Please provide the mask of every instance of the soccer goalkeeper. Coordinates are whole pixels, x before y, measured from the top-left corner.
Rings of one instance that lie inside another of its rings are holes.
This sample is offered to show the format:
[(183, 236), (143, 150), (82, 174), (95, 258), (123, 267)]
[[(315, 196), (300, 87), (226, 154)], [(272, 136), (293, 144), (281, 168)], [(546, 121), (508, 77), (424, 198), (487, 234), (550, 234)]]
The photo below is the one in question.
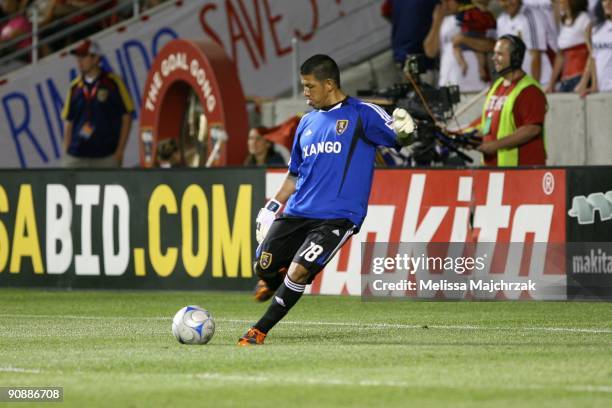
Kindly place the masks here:
[[(238, 345), (263, 344), (267, 334), (299, 300), (305, 289), (349, 238), (358, 231), (366, 215), (373, 174), (376, 146), (399, 147), (410, 144), (415, 125), (408, 112), (400, 108), (394, 110), (392, 118), (380, 107), (345, 95), (341, 89), (339, 69), (334, 60), (326, 55), (314, 55), (302, 64), (300, 74), (306, 102), (314, 109), (302, 117), (295, 134), (288, 173), (279, 190), (259, 213), (256, 222), (257, 239), (260, 244), (256, 252), (255, 270), (260, 279), (256, 292), (256, 300), (264, 301), (273, 296), (271, 304), (261, 319), (240, 338)], [(283, 214), (279, 216), (280, 208), (286, 203)]]

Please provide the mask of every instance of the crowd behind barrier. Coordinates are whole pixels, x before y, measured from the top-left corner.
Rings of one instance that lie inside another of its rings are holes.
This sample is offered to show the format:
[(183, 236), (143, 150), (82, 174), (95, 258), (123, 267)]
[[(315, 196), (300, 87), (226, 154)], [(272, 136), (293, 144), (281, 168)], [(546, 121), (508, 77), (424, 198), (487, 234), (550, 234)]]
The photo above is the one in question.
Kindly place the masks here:
[(114, 25), (139, 13), (163, 3), (168, 0), (4, 0), (0, 0), (0, 74), (17, 68), (69, 46), (104, 29)]

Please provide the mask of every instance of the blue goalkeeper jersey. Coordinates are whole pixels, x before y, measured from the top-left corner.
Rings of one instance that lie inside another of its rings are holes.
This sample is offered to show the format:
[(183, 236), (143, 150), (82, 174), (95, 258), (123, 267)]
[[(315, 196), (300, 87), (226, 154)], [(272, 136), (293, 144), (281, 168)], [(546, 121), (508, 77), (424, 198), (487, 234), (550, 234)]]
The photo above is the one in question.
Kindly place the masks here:
[(390, 116), (379, 106), (361, 101), (355, 98), (349, 97), (328, 110), (315, 110), (305, 115), (301, 120), (296, 131), (289, 166), (289, 173), (297, 177), (296, 190), (289, 199), (284, 212), (289, 215), (317, 219), (330, 219), (345, 218), (351, 220), (356, 226), (360, 227), (367, 213), (367, 206), (371, 187), (377, 146), (398, 147)]

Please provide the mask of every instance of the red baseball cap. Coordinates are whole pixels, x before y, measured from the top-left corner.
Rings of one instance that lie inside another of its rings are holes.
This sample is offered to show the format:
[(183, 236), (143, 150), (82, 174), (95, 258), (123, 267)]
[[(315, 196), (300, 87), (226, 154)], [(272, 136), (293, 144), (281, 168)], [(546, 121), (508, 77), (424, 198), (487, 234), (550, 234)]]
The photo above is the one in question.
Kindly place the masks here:
[(102, 55), (100, 47), (97, 42), (88, 39), (83, 41), (75, 48), (70, 51), (70, 54), (77, 56), (98, 55)]

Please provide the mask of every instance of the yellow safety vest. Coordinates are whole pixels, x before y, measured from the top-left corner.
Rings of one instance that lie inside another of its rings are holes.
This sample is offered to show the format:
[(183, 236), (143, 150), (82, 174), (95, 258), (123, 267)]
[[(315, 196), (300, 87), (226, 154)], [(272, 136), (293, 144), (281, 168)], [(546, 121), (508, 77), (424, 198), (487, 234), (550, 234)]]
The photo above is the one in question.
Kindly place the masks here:
[[(501, 110), (499, 124), (496, 137), (498, 140), (508, 136), (515, 132), (517, 128), (514, 119), (513, 111), (516, 100), (521, 92), (526, 88), (533, 85), (537, 87), (541, 90), (540, 84), (530, 75), (526, 74), (516, 85), (507, 97)], [(497, 165), (501, 167), (513, 167), (518, 166), (519, 156), (519, 151), (518, 147), (506, 149), (501, 149), (497, 151)], [(482, 114), (481, 123), (481, 130), (486, 122), (486, 111), (492, 97), (498, 88), (503, 83), (504, 79), (503, 77), (496, 80), (491, 89), (487, 95)], [(544, 125), (541, 133), (544, 137)], [(545, 137), (544, 139), (544, 149), (545, 147)]]

